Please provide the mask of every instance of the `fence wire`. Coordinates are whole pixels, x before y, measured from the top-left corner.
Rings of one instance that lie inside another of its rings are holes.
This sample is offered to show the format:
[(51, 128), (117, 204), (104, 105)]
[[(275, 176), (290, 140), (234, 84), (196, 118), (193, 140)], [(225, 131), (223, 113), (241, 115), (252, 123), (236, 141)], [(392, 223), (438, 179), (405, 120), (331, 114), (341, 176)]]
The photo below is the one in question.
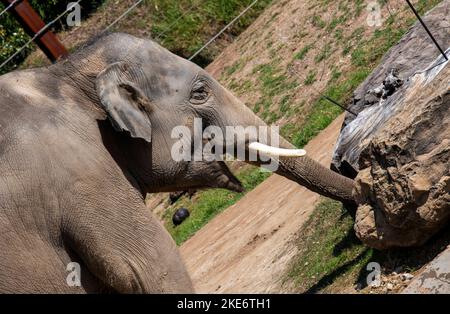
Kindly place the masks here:
[[(78, 0), (52, 21), (47, 24), (29, 40), (20, 48), (12, 55), (0, 65), (0, 69), (2, 68), (12, 60), (18, 55), (27, 47), (46, 31), (55, 23), (71, 10), (72, 10), (75, 5), (79, 4), (82, 0)], [(187, 60), (191, 60), (198, 55), (213, 42), (224, 32), (230, 27), (252, 8), (259, 0), (255, 0), (241, 12), (230, 22), (211, 38)], [(140, 4), (145, 0), (138, 0), (130, 7), (111, 23), (99, 34), (105, 33), (129, 14), (133, 10)], [(190, 12), (197, 6), (191, 5), (188, 10), (184, 11), (184, 13), (173, 22), (172, 22), (167, 29), (159, 33), (155, 38), (155, 40), (159, 40), (162, 36), (171, 30), (173, 26), (177, 24), (184, 16)], [(21, 0), (14, 0), (8, 7), (3, 10), (0, 16), (6, 12), (10, 9)]]
[(174, 21), (164, 30), (162, 31), (153, 38), (156, 40), (157, 40), (161, 39), (161, 37), (172, 30), (172, 26), (173, 27), (183, 18), (195, 8), (197, 8), (197, 6), (193, 4), (186, 10)]
[(238, 15), (229, 23), (224, 27), (215, 35), (199, 49), (187, 60), (191, 60), (194, 58), (199, 54), (207, 47), (216, 39), (226, 30), (238, 20), (248, 11), (260, 0), (255, 0)]
[(125, 17), (141, 3), (143, 2), (143, 0), (139, 0), (130, 7), (115, 20), (105, 28), (102, 32), (103, 34), (116, 24), (120, 21)]
[(74, 6), (79, 4), (82, 0), (78, 0), (78, 1), (74, 3), (70, 6), (62, 13), (59, 15), (53, 20), (48, 23), (40, 30), (29, 40), (19, 49), (12, 55), (0, 65), (0, 69), (2, 68), (19, 54), (31, 43), (37, 38), (43, 34), (46, 31), (54, 24), (58, 21), (67, 13), (72, 10)]
[[(27, 47), (59, 20), (66, 14), (74, 8), (77, 5), (83, 0), (79, 0), (67, 7), (67, 9), (59, 15), (53, 20), (47, 24), (42, 28), (29, 40), (20, 48), (0, 65), (0, 69), (2, 68), (12, 60), (18, 55)], [(125, 17), (134, 9), (141, 3), (145, 0), (139, 0), (130, 7), (123, 13), (111, 23), (101, 32), (101, 34), (107, 31)], [(0, 17), (5, 13), (11, 9), (17, 3), (23, 0), (14, 0), (11, 4), (4, 9), (0, 14)]]
[(16, 4), (20, 1), (23, 1), (21, 0), (15, 0), (7, 6), (4, 10), (0, 12), (0, 17), (5, 13), (8, 11)]

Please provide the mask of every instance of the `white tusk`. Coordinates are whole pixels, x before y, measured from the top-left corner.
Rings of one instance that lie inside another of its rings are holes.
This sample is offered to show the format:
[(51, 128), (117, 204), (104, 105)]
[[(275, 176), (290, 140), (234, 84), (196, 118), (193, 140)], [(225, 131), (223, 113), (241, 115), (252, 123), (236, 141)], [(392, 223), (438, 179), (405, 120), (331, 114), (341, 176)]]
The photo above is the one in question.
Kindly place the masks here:
[(287, 149), (274, 147), (270, 146), (257, 142), (253, 142), (248, 145), (249, 149), (261, 152), (265, 154), (270, 156), (281, 157), (301, 157), (306, 155), (306, 151), (302, 149)]

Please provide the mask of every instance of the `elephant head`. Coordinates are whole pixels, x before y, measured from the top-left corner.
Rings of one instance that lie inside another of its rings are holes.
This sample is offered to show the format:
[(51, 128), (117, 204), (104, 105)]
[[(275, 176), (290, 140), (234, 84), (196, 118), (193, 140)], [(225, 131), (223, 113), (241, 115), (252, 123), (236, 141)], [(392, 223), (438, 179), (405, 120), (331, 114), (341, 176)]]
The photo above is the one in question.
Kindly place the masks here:
[[(66, 69), (71, 69), (73, 79), (90, 97), (95, 105), (105, 113), (104, 117), (108, 122), (100, 122), (100, 127), (114, 129), (115, 137), (121, 137), (124, 144), (117, 149), (127, 150), (127, 154), (133, 165), (132, 173), (142, 192), (166, 191), (179, 190), (185, 188), (198, 188), (205, 184), (205, 180), (199, 179), (199, 169), (210, 168), (216, 161), (195, 160), (194, 156), (189, 160), (175, 160), (172, 152), (181, 139), (173, 136), (175, 129), (191, 130), (195, 133), (195, 121), (201, 121), (201, 132), (212, 128), (219, 129), (227, 137), (227, 127), (263, 127), (267, 125), (229, 91), (221, 85), (204, 70), (193, 63), (173, 54), (152, 41), (141, 39), (125, 34), (111, 34), (97, 40), (95, 43), (75, 54), (63, 64)], [(341, 201), (352, 201), (353, 181), (327, 169), (303, 154), (303, 150), (292, 150), (293, 146), (282, 138), (277, 139), (281, 148), (274, 149), (261, 142), (257, 134), (256, 138), (235, 139), (231, 145), (237, 146), (242, 145), (245, 151), (245, 161), (259, 165), (265, 163), (261, 156), (274, 155), (279, 165), (275, 172), (295, 181), (313, 191)], [(203, 138), (199, 145), (216, 144), (224, 139), (212, 138)], [(250, 161), (250, 151), (260, 151), (259, 158)], [(265, 142), (273, 143), (275, 138), (270, 138)], [(230, 141), (225, 141), (223, 145), (230, 145)], [(220, 168), (225, 165), (220, 162)], [(188, 143), (192, 146), (199, 144)], [(233, 184), (240, 184), (231, 180)]]

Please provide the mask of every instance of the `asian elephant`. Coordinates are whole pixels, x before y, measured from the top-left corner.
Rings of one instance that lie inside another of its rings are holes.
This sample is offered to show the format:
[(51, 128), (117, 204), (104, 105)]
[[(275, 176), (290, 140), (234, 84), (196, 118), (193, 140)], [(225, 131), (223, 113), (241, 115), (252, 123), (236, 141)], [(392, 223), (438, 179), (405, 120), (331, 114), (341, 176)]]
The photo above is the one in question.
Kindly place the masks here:
[[(47, 67), (12, 72), (0, 77), (0, 292), (55, 293), (117, 292), (126, 293), (193, 292), (192, 284), (173, 240), (164, 228), (143, 204), (146, 193), (212, 186), (240, 190), (240, 183), (230, 174), (223, 162), (203, 162), (175, 161), (171, 158), (172, 128), (182, 125), (190, 127), (194, 118), (202, 118), (206, 126), (261, 126), (265, 123), (200, 67), (171, 53), (152, 41), (141, 39), (125, 34), (108, 34), (93, 41), (67, 58)], [(326, 169), (306, 156), (297, 158), (279, 157), (278, 173), (316, 192), (341, 201), (352, 201), (353, 181)], [(70, 274), (66, 266), (75, 261), (81, 268), (81, 287), (68, 284), (67, 279)], [(281, 138), (281, 147), (290, 148), (290, 144)]]

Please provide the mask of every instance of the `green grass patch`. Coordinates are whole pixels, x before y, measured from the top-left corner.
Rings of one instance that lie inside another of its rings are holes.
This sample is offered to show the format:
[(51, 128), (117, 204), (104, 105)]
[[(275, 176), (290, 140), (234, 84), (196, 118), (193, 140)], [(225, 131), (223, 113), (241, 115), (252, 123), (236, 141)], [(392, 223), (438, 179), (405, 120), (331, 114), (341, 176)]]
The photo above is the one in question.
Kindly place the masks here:
[(299, 251), (286, 275), (283, 279), (292, 281), (299, 292), (318, 292), (328, 286), (338, 278), (343, 279), (342, 276), (351, 276), (351, 281), (355, 281), (370, 260), (373, 254), (372, 250), (365, 247), (355, 236), (353, 230), (353, 220), (349, 214), (344, 210), (341, 203), (327, 198), (322, 198), (307, 221), (300, 230), (297, 245)]
[(335, 16), (328, 25), (326, 29), (329, 32), (334, 30), (337, 26), (342, 24), (346, 22), (347, 20), (347, 16), (345, 15), (341, 15), (339, 16)]
[(331, 77), (331, 81), (336, 81), (341, 77), (342, 73), (341, 71), (340, 71), (335, 67), (332, 68)]
[[(253, 69), (253, 73), (258, 75), (258, 79), (261, 84), (260, 90), (261, 96), (254, 108), (254, 112), (259, 114), (259, 115), (266, 123), (270, 124), (276, 121), (281, 115), (276, 112), (270, 110), (273, 103), (273, 98), (278, 95), (283, 96), (282, 100), (284, 99), (284, 105), (282, 101), (279, 109), (281, 114), (286, 113), (290, 108), (287, 102), (287, 98), (291, 90), (297, 87), (297, 83), (295, 80), (289, 79), (281, 68), (276, 63), (280, 61), (276, 59), (270, 63), (259, 65)], [(261, 112), (262, 107), (265, 109)]]
[(295, 87), (295, 84), (290, 83), (287, 77), (280, 68), (276, 67), (273, 63), (269, 64), (263, 64), (256, 67), (256, 72), (259, 73), (259, 79), (262, 85), (261, 89), (264, 95), (269, 96), (273, 96), (278, 95), (283, 92), (291, 88)]
[(334, 32), (334, 36), (337, 41), (341, 41), (343, 38), (343, 29), (341, 28), (337, 28)]
[(304, 47), (297, 53), (294, 56), (294, 60), (303, 60), (306, 55), (314, 46), (313, 44), (309, 44)]
[(226, 67), (225, 73), (229, 76), (230, 76), (242, 67), (242, 63), (239, 61), (237, 61), (227, 68)]
[(249, 80), (238, 80), (234, 78), (233, 77), (228, 85), (228, 88), (232, 91), (238, 95), (242, 95), (242, 94), (250, 91), (253, 87), (253, 83)]
[(348, 54), (351, 50), (352, 49), (352, 45), (351, 44), (347, 42), (348, 43), (345, 43), (342, 51), (342, 55), (344, 56), (348, 55)]
[(286, 114), (288, 111), (290, 107), (290, 105), (289, 103), (291, 99), (291, 96), (289, 95), (285, 95), (281, 100), (279, 110), (281, 113)]
[(311, 22), (313, 26), (320, 28), (324, 28), (326, 25), (326, 24), (321, 18), (319, 15), (315, 15), (311, 18)]
[(376, 30), (373, 35), (371, 40), (367, 40), (352, 52), (351, 57), (352, 63), (356, 66), (364, 66), (375, 65), (387, 51), (391, 47), (397, 43), (406, 31), (408, 29), (391, 25), (390, 25), (381, 30)]
[(314, 70), (310, 70), (305, 79), (304, 82), (305, 85), (309, 85), (313, 84), (316, 80), (316, 71)]
[(311, 215), (299, 230), (296, 244), (298, 251), (297, 255), (293, 258), (290, 266), (282, 278), (284, 283), (293, 283), (295, 291), (301, 293), (333, 293), (345, 291), (356, 284), (362, 289), (367, 289), (363, 293), (368, 292), (366, 279), (369, 272), (365, 267), (372, 261), (379, 263), (383, 274), (388, 274), (394, 272), (414, 272), (435, 258), (450, 242), (450, 228), (443, 229), (439, 234), (422, 246), (410, 248), (400, 248), (382, 251), (373, 250), (362, 244), (355, 234), (353, 229), (354, 221), (350, 215), (339, 202), (323, 197), (317, 205)]
[[(151, 12), (145, 18), (152, 26), (152, 34), (155, 35), (161, 33), (165, 34), (161, 37), (161, 42), (163, 46), (185, 57), (189, 56), (199, 49), (211, 36), (228, 23), (253, 1), (251, 0), (206, 0), (196, 5), (194, 10), (189, 10), (192, 6), (191, 1), (185, 0), (156, 0), (148, 3), (151, 8)], [(257, 4), (236, 22), (227, 32), (232, 36), (236, 36), (249, 26), (256, 18), (273, 0), (260, 0)], [(200, 54), (194, 61), (202, 65), (206, 65), (219, 53), (217, 45), (213, 43), (210, 47)], [(158, 10), (154, 9), (158, 6)]]
[(321, 100), (316, 101), (313, 107), (312, 112), (310, 112), (307, 118), (305, 123), (301, 129), (294, 133), (291, 140), (294, 145), (298, 147), (303, 147), (322, 130), (328, 126), (341, 112), (342, 114), (342, 109), (324, 99), (319, 99)]
[(331, 43), (327, 43), (321, 50), (317, 56), (316, 56), (314, 60), (317, 64), (318, 63), (329, 58), (331, 56), (332, 52), (332, 48), (330, 44)]
[[(339, 107), (325, 99), (319, 97), (313, 104), (312, 108), (305, 120), (305, 123), (299, 127), (281, 128), (282, 134), (297, 147), (303, 147), (322, 130), (328, 126), (335, 118), (341, 114), (343, 110)], [(324, 94), (340, 103), (345, 105), (351, 97), (353, 90), (367, 77), (370, 72), (369, 69), (362, 68), (350, 73), (346, 73), (345, 78), (340, 74), (341, 79), (336, 82), (329, 84), (328, 88), (325, 90)]]
[[(185, 196), (181, 198), (167, 209), (164, 215), (165, 226), (176, 242), (179, 245), (188, 239), (192, 236), (215, 216), (226, 208), (234, 204), (248, 192), (255, 188), (259, 184), (269, 177), (271, 173), (255, 167), (252, 167), (241, 172), (237, 176), (242, 183), (246, 191), (243, 193), (237, 193), (222, 189), (211, 189), (197, 192), (195, 199), (190, 199)], [(190, 213), (190, 217), (185, 220), (182, 224), (176, 227), (172, 223), (171, 219), (176, 209), (181, 207), (189, 208)]]

